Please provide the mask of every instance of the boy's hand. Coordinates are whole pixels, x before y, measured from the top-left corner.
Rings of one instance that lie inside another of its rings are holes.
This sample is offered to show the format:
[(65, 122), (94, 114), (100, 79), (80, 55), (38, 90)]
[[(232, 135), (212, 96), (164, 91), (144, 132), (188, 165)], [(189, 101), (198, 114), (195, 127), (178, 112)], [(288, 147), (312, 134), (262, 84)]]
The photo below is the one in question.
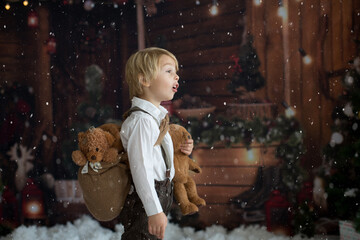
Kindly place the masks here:
[(180, 145), (181, 152), (182, 152), (187, 155), (190, 155), (193, 149), (193, 139), (187, 139), (186, 142)]
[(168, 221), (166, 215), (162, 212), (148, 217), (148, 229), (150, 234), (154, 235), (159, 239), (163, 239), (164, 237), (165, 230)]

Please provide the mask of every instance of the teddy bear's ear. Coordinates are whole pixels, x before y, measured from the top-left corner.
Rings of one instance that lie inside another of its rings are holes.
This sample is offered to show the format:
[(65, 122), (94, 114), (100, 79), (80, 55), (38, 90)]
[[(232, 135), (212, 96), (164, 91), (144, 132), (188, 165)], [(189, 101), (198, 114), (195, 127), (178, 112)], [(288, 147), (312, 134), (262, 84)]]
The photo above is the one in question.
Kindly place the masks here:
[(191, 139), (191, 135), (186, 131), (184, 131), (183, 134), (183, 138), (186, 139)]
[(85, 136), (85, 133), (83, 132), (79, 132), (78, 135), (78, 143), (81, 143)]
[(115, 140), (114, 136), (109, 133), (110, 132), (104, 131), (105, 135), (106, 138), (109, 145), (110, 146), (112, 146)]

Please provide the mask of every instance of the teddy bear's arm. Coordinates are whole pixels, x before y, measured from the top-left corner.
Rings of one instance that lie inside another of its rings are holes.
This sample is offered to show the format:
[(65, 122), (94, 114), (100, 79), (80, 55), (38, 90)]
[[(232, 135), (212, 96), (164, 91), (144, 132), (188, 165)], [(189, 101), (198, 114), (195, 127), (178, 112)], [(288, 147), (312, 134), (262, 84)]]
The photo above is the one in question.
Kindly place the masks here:
[(180, 161), (180, 164), (179, 161), (181, 160), (176, 157), (174, 157), (174, 165), (175, 171), (174, 182), (182, 183), (186, 183), (187, 179), (187, 170), (185, 170)]
[(191, 159), (189, 158), (188, 157), (189, 169), (189, 170), (193, 171), (197, 173), (201, 173), (201, 169), (199, 165)]
[(84, 166), (86, 164), (87, 160), (85, 156), (80, 150), (77, 150), (72, 152), (72, 158), (75, 164), (79, 166)]

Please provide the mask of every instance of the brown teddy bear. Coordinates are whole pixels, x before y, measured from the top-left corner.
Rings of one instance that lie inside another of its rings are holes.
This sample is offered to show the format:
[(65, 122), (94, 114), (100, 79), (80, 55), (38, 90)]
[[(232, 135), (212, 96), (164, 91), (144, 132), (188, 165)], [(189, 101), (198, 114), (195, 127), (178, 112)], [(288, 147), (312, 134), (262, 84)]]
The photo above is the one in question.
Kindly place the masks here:
[(197, 193), (195, 181), (188, 175), (188, 170), (191, 170), (197, 173), (201, 173), (200, 167), (191, 159), (185, 154), (181, 152), (180, 147), (182, 143), (191, 138), (191, 136), (184, 127), (176, 124), (170, 124), (169, 132), (171, 136), (173, 142), (174, 150), (174, 159), (175, 175), (173, 180), (174, 182), (174, 194), (183, 215), (193, 214), (199, 210), (197, 206), (205, 206), (206, 204), (205, 200), (199, 197)]
[(79, 150), (73, 151), (72, 156), (73, 161), (79, 166), (84, 166), (86, 163), (88, 161), (93, 164), (101, 161), (109, 163), (114, 162), (118, 159), (118, 153), (122, 151), (123, 149), (120, 139), (119, 128), (116, 124), (105, 124), (97, 128), (92, 127), (85, 132), (78, 133), (78, 140)]

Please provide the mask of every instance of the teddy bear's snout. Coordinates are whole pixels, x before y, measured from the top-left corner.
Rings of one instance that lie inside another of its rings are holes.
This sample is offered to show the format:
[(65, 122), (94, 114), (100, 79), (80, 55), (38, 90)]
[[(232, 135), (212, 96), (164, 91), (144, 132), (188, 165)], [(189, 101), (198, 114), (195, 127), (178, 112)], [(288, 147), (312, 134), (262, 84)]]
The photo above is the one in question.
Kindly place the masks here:
[(101, 161), (103, 157), (102, 154), (99, 153), (94, 151), (90, 151), (92, 152), (88, 152), (87, 157), (87, 158), (89, 161), (94, 163), (95, 162)]

